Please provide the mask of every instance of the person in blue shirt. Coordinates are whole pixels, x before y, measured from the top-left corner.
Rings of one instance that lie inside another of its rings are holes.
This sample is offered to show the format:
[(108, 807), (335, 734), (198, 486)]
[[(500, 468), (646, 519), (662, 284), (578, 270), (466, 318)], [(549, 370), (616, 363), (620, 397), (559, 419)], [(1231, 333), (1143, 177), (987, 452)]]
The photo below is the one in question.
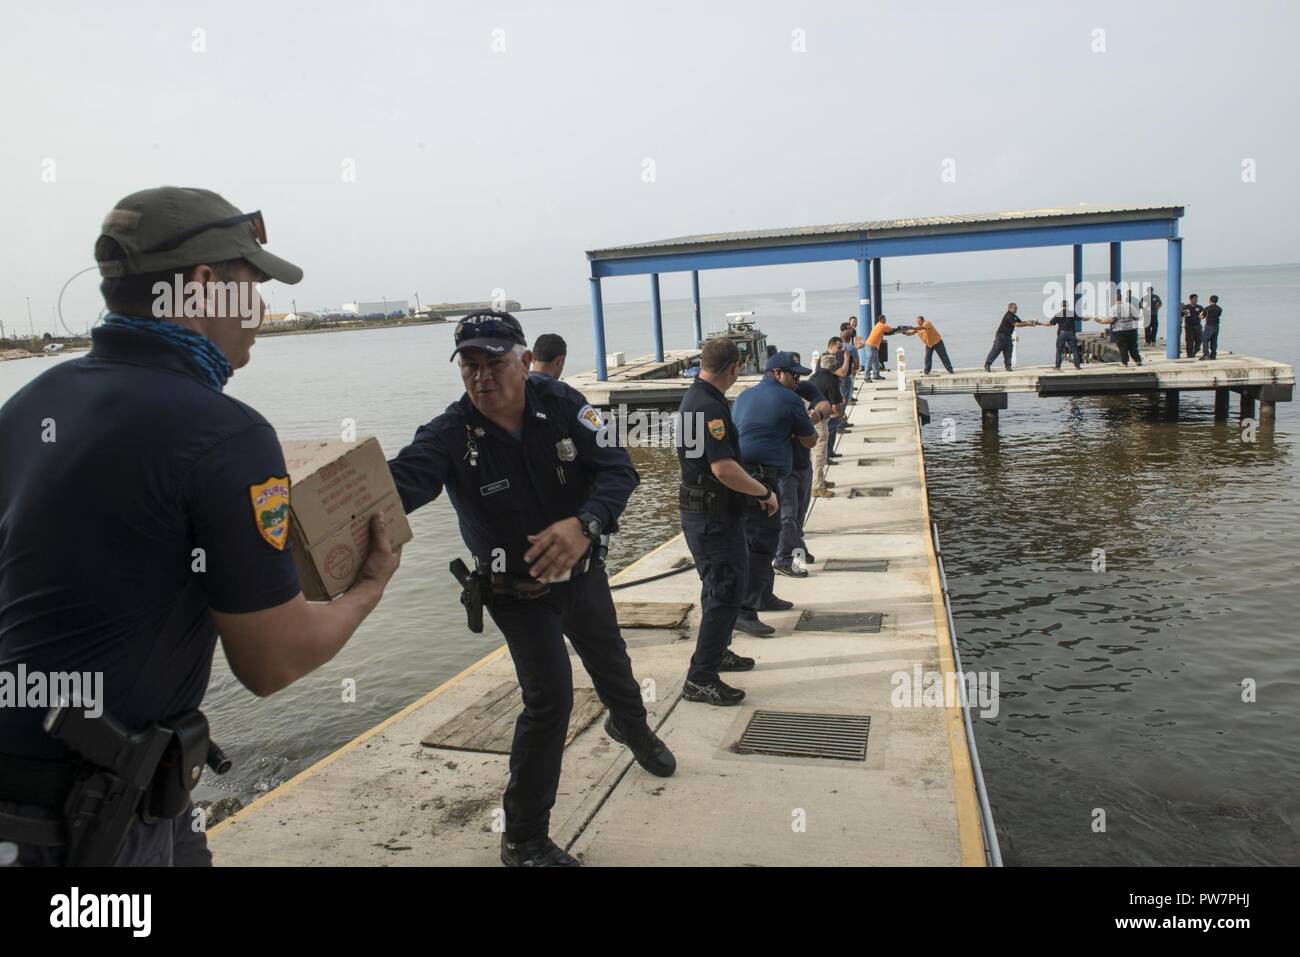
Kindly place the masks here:
[[(809, 374), (810, 370), (800, 365), (790, 352), (777, 352), (767, 360), (764, 379), (738, 397), (733, 408), (733, 418), (740, 435), (742, 463), (753, 476), (774, 489), (793, 468), (792, 438), (809, 448), (816, 444), (816, 431), (802, 399), (795, 390), (800, 376)], [(781, 524), (779, 515), (756, 514), (752, 512), (746, 516), (746, 536), (749, 559), (746, 593), (735, 629), (757, 636), (771, 635), (776, 630), (758, 619), (758, 611), (789, 609), (793, 605), (774, 596), (772, 588), (774, 574), (772, 564), (780, 536)]]
[(332, 603), (308, 603), (301, 591), (288, 531), (289, 478), (275, 430), (255, 409), (223, 392), (229, 377), (247, 364), (265, 308), (256, 285), (268, 278), (296, 284), (303, 270), (267, 251), (261, 212), (243, 213), (213, 191), (163, 186), (130, 194), (109, 211), (94, 248), (108, 313), (93, 333), (90, 353), (49, 368), (0, 407), (0, 675), (102, 673), (101, 700), (70, 703), (100, 728), (100, 738), (118, 737), (107, 719), (148, 741), (167, 728), (167, 748), (143, 794), (121, 788), (121, 765), (106, 766), (140, 748), (121, 740), (99, 761), (42, 726), (50, 706), (0, 707), (0, 841), (18, 845), (20, 865), (208, 866), (212, 859), (187, 797), (198, 775), (184, 774), (184, 791), (175, 792), (178, 742), (202, 763), (209, 729), (201, 711), (218, 637), (235, 678), (260, 697), (272, 694), (333, 658), (379, 601), (400, 559), (377, 515), (371, 521), (372, 547), (356, 584)]

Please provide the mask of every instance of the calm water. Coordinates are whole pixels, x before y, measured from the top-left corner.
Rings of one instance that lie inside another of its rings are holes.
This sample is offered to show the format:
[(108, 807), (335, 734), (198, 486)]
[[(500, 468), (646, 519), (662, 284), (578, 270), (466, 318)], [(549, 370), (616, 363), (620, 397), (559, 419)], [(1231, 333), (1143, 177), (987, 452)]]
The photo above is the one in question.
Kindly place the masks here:
[[(931, 400), (937, 423), (925, 432), (933, 514), (939, 522), (966, 666), (999, 672), (1003, 701), (998, 719), (977, 721), (976, 733), (1007, 863), (1298, 863), (1300, 670), (1294, 621), (1282, 591), (1300, 581), (1300, 485), (1292, 405), (1280, 405), (1276, 431), (1255, 444), (1242, 443), (1235, 420), (1215, 425), (1209, 398), (1185, 398), (1179, 423), (1158, 422), (1145, 398), (1043, 400), (1013, 396), (996, 439), (982, 438), (977, 407), (971, 397)], [(449, 504), (441, 499), (411, 517), (415, 537), (383, 602), (335, 661), (271, 699), (257, 699), (236, 683), (219, 654), (205, 709), (236, 770), (198, 795), (249, 798), (279, 783), (468, 666), (501, 642), (493, 628), (478, 636), (468, 631), (446, 563), (464, 552)], [(450, 363), (450, 325), (261, 339), (229, 391), (258, 408), (286, 438), (333, 435), (347, 417), (393, 452), (462, 391)], [(1300, 350), (1292, 309), (1300, 296), (1300, 266), (1187, 272), (1185, 290), (1220, 295), (1225, 308), (1223, 348), (1297, 363)], [(1043, 297), (1041, 279), (885, 288), (885, 312), (896, 322), (923, 313), (940, 327), (958, 367), (981, 363), (1007, 300), (1035, 314)], [(705, 300), (705, 316), (754, 308), (771, 343), (810, 353), (855, 309), (856, 289), (809, 293), (806, 313), (793, 314), (786, 293)], [(611, 557), (618, 568), (677, 532), (672, 452), (632, 450), (642, 478)], [(573, 371), (592, 365), (589, 310), (576, 306), (520, 315), (530, 338), (549, 330), (566, 336)], [(608, 348), (638, 355), (651, 351), (647, 305), (610, 305), (606, 309)], [(665, 301), (665, 343), (669, 349), (691, 346), (690, 303)], [(0, 362), (0, 401), (55, 360)], [(1049, 362), (1052, 337), (1044, 330), (1022, 331), (1021, 362)], [(1241, 703), (1242, 679), (1258, 682), (1258, 702)], [(953, 417), (957, 441), (945, 444), (936, 425)], [(356, 680), (357, 702), (341, 701), (344, 678)], [(1095, 807), (1106, 810), (1106, 833), (1091, 830)], [(905, 339), (909, 367), (920, 365), (918, 342)], [(1106, 550), (1106, 572), (1090, 571), (1097, 548)], [(1164, 276), (1136, 274), (1154, 282), (1163, 296)]]

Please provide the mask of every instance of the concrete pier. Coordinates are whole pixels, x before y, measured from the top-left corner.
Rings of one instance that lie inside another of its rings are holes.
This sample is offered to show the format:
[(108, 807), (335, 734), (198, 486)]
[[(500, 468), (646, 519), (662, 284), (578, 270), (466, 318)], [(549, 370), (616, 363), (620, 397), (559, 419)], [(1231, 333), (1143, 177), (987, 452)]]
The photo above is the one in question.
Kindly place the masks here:
[[(986, 858), (974, 773), (957, 700), (925, 703), (911, 677), (952, 675), (955, 667), (930, 524), (916, 395), (882, 384), (862, 388), (830, 474), (836, 497), (816, 500), (807, 523), (807, 545), (816, 562), (805, 580), (777, 576), (776, 592), (796, 604), (791, 611), (762, 614), (777, 633), (767, 640), (736, 634), (734, 650), (759, 660), (755, 671), (726, 677), (749, 694), (739, 707), (718, 708), (682, 701), (680, 695), (698, 624), (699, 581), (693, 571), (614, 591), (637, 679), (642, 682), (651, 722), (678, 757), (678, 772), (667, 780), (647, 775), (595, 720), (568, 745), (551, 834), (590, 865), (984, 865)], [(515, 677), (504, 647), (210, 831), (216, 864), (496, 865), (498, 861), (500, 796), (508, 775), (505, 755), (424, 747), (421, 739)], [(737, 744), (758, 711), (869, 718), (865, 760), (743, 752)], [(679, 535), (619, 574), (616, 585), (671, 570), (689, 557)], [(636, 628), (632, 606), (690, 604), (686, 621), (678, 628)], [(841, 629), (835, 618), (848, 613), (881, 616)], [(575, 660), (575, 686), (587, 686), (590, 679)]]

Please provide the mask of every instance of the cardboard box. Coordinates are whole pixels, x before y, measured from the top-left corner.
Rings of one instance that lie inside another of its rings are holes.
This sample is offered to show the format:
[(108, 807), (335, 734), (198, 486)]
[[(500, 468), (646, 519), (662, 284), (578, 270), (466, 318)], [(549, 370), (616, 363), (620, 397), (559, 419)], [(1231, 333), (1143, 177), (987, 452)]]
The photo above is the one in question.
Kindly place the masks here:
[(379, 442), (373, 437), (359, 437), (354, 443), (337, 440), (286, 440), (281, 443), (290, 479), (290, 539), (303, 593), (309, 601), (327, 601), (344, 593), (354, 583), (369, 552), (368, 518), (377, 510), (383, 513), (392, 546), (403, 545), (413, 537)]

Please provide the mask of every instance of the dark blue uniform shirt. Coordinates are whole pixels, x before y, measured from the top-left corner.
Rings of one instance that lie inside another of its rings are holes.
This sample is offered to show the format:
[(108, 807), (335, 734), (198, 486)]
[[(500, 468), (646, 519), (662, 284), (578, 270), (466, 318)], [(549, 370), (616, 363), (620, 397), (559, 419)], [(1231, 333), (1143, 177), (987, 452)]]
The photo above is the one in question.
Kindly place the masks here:
[(717, 387), (701, 378), (696, 378), (686, 393), (679, 407), (681, 422), (681, 437), (677, 449), (682, 482), (687, 485), (701, 486), (715, 490), (722, 486), (713, 475), (710, 466), (714, 462), (730, 459), (741, 462), (739, 434), (734, 422), (725, 396)]
[[(252, 408), (210, 386), (184, 349), (148, 332), (98, 327), (88, 356), (62, 362), (39, 376), (0, 407), (0, 672), (103, 672), (103, 708), (131, 730), (197, 707), (204, 697), (217, 635), (209, 609), (242, 614), (278, 606), (301, 591), (287, 540), (288, 477), (273, 428)], [(67, 753), (40, 729), (43, 709), (0, 707), (0, 751), (13, 755), (57, 758)]]
[[(792, 470), (811, 469), (811, 449), (794, 438), (791, 439)], [(797, 383), (795, 392), (815, 409), (818, 404), (827, 400), (823, 393), (809, 380), (802, 380)]]
[(795, 392), (786, 388), (768, 374), (759, 384), (743, 392), (736, 401), (732, 415), (739, 430), (744, 464), (748, 466), (760, 465), (775, 469), (783, 476), (792, 470), (791, 436), (807, 436), (815, 434), (815, 429), (806, 411), (803, 399)]
[[(517, 439), (477, 411), (466, 394), (441, 415), (418, 429), (411, 443), (388, 463), (407, 514), (431, 501), (446, 489), (456, 510), (463, 539), (473, 555), (486, 567), (492, 564), (494, 548), (504, 549), (508, 574), (528, 575), (528, 565), (522, 556), (532, 547), (527, 538), (557, 521), (585, 512), (601, 520), (604, 532), (612, 531), (639, 479), (627, 451), (612, 444), (598, 415), (580, 393), (558, 380), (540, 377), (527, 380), (523, 432)], [(478, 455), (469, 455), (471, 443)]]

